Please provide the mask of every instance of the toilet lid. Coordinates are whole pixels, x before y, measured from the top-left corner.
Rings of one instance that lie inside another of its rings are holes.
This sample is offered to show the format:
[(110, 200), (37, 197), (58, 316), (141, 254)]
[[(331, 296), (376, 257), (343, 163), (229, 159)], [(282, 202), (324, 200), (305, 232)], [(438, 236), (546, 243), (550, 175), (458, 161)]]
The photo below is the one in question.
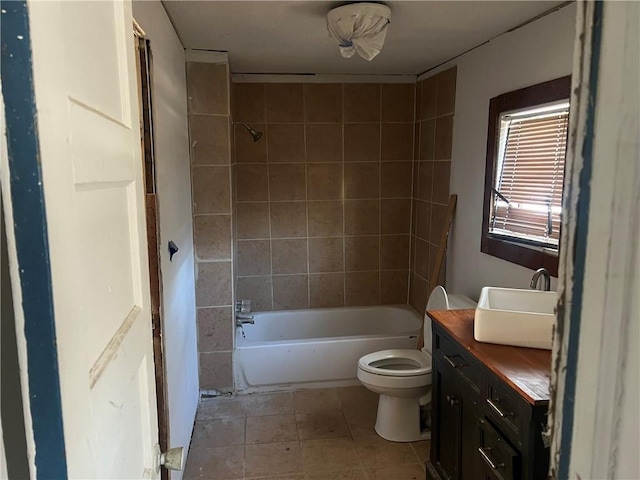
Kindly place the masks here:
[(400, 349), (392, 349), (375, 352), (361, 357), (358, 363), (359, 368), (365, 371), (373, 374), (400, 377), (423, 375), (431, 372), (431, 357), (428, 353), (416, 350)]

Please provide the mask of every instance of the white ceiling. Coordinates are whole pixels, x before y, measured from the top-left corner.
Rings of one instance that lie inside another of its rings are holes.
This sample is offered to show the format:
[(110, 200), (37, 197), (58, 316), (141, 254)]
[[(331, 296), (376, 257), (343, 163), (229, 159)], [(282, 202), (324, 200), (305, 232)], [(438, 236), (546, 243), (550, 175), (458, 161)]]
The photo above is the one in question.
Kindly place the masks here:
[(563, 3), (559, 1), (394, 1), (383, 2), (392, 9), (392, 17), (383, 51), (370, 63), (356, 56), (347, 60), (340, 56), (336, 42), (328, 36), (325, 18), (329, 9), (349, 2), (317, 1), (313, 0), (299, 1), (198, 1), (164, 0), (163, 3), (182, 41), (185, 48), (228, 51), (232, 73), (306, 73), (331, 74), (419, 74), (466, 51)]

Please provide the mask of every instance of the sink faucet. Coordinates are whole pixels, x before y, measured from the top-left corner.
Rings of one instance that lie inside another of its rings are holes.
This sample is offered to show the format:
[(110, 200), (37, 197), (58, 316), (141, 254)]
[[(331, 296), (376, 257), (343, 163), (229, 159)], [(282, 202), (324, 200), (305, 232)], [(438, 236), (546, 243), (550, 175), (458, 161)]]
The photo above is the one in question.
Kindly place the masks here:
[(534, 274), (531, 281), (530, 288), (534, 289), (538, 289), (538, 281), (541, 276), (544, 277), (544, 291), (550, 291), (550, 275), (548, 271), (544, 268), (539, 268)]

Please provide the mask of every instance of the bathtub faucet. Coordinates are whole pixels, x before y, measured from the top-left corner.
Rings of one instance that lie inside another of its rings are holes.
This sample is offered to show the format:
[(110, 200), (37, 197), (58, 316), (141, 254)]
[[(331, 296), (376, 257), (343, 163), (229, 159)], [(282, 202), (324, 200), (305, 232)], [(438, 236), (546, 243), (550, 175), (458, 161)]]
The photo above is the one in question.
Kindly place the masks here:
[(243, 328), (244, 324), (254, 324), (254, 316), (250, 314), (238, 313), (236, 313), (236, 326), (240, 328), (241, 329), (241, 333), (243, 338), (246, 338), (246, 336)]
[(253, 315), (241, 314), (236, 314), (236, 326), (241, 327), (245, 324), (254, 324), (254, 317)]

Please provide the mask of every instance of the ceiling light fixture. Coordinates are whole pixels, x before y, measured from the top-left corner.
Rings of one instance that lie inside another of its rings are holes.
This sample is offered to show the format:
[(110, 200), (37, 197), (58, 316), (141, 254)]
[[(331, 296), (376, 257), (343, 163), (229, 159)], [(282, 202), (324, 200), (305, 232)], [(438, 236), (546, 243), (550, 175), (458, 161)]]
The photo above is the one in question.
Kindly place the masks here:
[(327, 28), (331, 37), (338, 41), (341, 55), (345, 58), (350, 58), (356, 53), (365, 60), (370, 61), (379, 54), (383, 46), (391, 16), (391, 9), (385, 5), (373, 3), (354, 3), (335, 8), (329, 11), (327, 15)]

